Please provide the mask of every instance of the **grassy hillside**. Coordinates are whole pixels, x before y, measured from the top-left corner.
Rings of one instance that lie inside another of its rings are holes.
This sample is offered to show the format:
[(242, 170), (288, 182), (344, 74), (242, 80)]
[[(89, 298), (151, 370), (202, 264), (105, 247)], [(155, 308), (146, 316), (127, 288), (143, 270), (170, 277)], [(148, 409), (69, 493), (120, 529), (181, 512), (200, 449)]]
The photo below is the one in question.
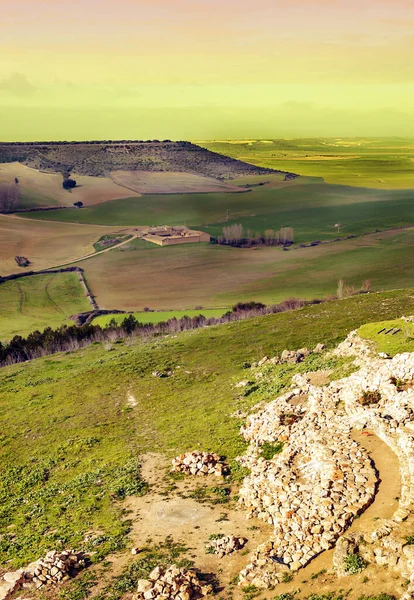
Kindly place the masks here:
[(37, 329), (42, 330), (49, 326), (53, 328), (58, 326), (67, 321), (68, 317), (74, 314), (92, 309), (90, 305), (76, 273), (70, 272), (46, 275), (36, 275), (6, 282), (0, 285), (0, 341), (10, 340), (15, 335), (26, 335)]
[[(51, 547), (70, 546), (83, 547), (99, 551), (95, 559), (127, 543), (125, 533), (129, 525), (120, 521), (123, 497), (146, 492), (139, 473), (139, 457), (143, 452), (158, 451), (170, 456), (182, 451), (199, 448), (217, 451), (231, 459), (243, 450), (244, 444), (238, 433), (240, 421), (232, 415), (235, 410), (251, 406), (261, 399), (270, 399), (288, 384), (295, 370), (317, 369), (328, 365), (323, 357), (310, 358), (299, 366), (285, 365), (278, 367), (273, 385), (264, 395), (260, 390), (245, 394), (234, 388), (234, 383), (249, 376), (244, 364), (287, 348), (312, 347), (321, 340), (331, 346), (342, 340), (350, 330), (370, 321), (395, 318), (414, 311), (414, 289), (354, 297), (348, 300), (313, 306), (290, 313), (279, 314), (140, 343), (117, 343), (111, 348), (94, 345), (81, 351), (59, 355), (2, 369), (0, 375), (0, 415), (3, 426), (0, 450), (0, 562), (10, 561), (7, 567), (25, 564)], [(153, 378), (152, 370), (174, 370), (173, 376), (167, 379)], [(341, 373), (343, 361), (330, 361), (329, 366)], [(84, 541), (85, 532), (92, 533), (93, 542)]]
[(349, 284), (353, 284), (359, 289), (363, 281), (369, 277), (375, 290), (400, 288), (412, 285), (412, 265), (414, 258), (414, 228), (397, 232), (374, 234), (341, 242), (300, 249), (292, 249), (287, 252), (277, 248), (242, 249), (206, 244), (196, 244), (163, 248), (156, 246), (148, 247), (132, 244), (87, 260), (81, 263), (99, 305), (107, 309), (142, 310), (146, 307), (165, 310), (189, 308), (198, 306), (213, 307), (230, 306), (239, 301), (262, 301), (268, 304), (294, 296), (309, 299), (322, 297), (336, 292), (338, 279), (342, 278)]
[(330, 183), (382, 189), (414, 189), (414, 140), (398, 138), (374, 139), (353, 139), (314, 138), (316, 139), (271, 140), (263, 141), (201, 142), (200, 144), (209, 149), (253, 164), (278, 169), (291, 171), (301, 175), (323, 177), (326, 182)]

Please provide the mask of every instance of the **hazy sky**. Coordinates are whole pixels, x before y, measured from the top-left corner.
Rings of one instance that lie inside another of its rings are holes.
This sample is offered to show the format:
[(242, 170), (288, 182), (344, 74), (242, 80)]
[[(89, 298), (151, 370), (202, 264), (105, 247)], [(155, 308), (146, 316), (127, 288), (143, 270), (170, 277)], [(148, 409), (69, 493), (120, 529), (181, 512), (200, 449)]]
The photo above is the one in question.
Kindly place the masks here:
[(0, 0), (0, 138), (4, 140), (32, 139), (149, 138), (197, 139), (326, 135), (414, 135), (414, 0), (198, 0)]

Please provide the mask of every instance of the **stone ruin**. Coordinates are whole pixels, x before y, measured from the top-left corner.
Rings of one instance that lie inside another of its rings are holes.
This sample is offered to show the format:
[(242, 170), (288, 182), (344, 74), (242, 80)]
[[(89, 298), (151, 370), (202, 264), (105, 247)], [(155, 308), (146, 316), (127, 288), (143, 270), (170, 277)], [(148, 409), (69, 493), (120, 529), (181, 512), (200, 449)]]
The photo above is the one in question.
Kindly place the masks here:
[(247, 544), (247, 539), (242, 537), (237, 537), (233, 535), (225, 536), (224, 535), (215, 539), (211, 539), (208, 544), (206, 548), (206, 552), (217, 554), (219, 558), (223, 558), (224, 556), (229, 555), (236, 551), (240, 550)]
[[(339, 356), (352, 356), (361, 370), (321, 388), (310, 384), (311, 376), (297, 374), (292, 381), (292, 389), (268, 404), (259, 404), (257, 413), (249, 416), (241, 432), (249, 444), (246, 454), (238, 460), (251, 471), (241, 486), (239, 503), (245, 508), (247, 517), (257, 517), (272, 525), (274, 529), (271, 539), (256, 549), (249, 564), (240, 574), (239, 583), (243, 586), (252, 584), (260, 588), (271, 588), (281, 581), (285, 572), (298, 570), (323, 551), (343, 542), (343, 535), (354, 519), (368, 507), (375, 497), (378, 481), (378, 476), (366, 451), (350, 437), (352, 429), (368, 428), (387, 444), (399, 456), (402, 486), (399, 508), (388, 522), (381, 524), (369, 539), (370, 561), (400, 567), (411, 582), (403, 600), (414, 597), (414, 548), (393, 542), (389, 537), (393, 529), (410, 514), (414, 499), (414, 389), (411, 384), (403, 388), (397, 386), (396, 381), (414, 382), (414, 354), (404, 353), (393, 358), (374, 356), (370, 345), (353, 333), (331, 354)], [(261, 454), (262, 444), (283, 442), (283, 451), (267, 461)], [(369, 400), (361, 403), (361, 397)]]
[(191, 475), (205, 476), (208, 475), (223, 476), (226, 472), (226, 467), (219, 454), (198, 451), (194, 451), (185, 454), (181, 454), (172, 460), (172, 465), (171, 472), (179, 472)]
[(137, 591), (133, 597), (136, 600), (167, 600), (171, 599), (182, 600), (189, 600), (203, 596), (207, 596), (211, 594), (213, 590), (212, 586), (206, 584), (199, 579), (195, 571), (179, 567), (173, 565), (165, 569), (161, 567), (157, 567), (152, 571), (147, 579), (142, 579), (138, 581)]
[(46, 585), (58, 584), (66, 581), (75, 576), (82, 569), (86, 566), (86, 556), (82, 553), (72, 550), (66, 550), (62, 551), (51, 551), (47, 553), (45, 557), (40, 559), (26, 567), (13, 572), (6, 573), (0, 583), (0, 600), (8, 600), (16, 592), (22, 588), (32, 588), (39, 589)]

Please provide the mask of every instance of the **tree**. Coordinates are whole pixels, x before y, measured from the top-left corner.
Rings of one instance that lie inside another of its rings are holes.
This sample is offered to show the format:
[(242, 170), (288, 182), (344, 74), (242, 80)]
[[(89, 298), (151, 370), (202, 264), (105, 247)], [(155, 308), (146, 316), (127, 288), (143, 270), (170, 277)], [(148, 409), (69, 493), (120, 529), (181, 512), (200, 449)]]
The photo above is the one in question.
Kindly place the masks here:
[(76, 187), (77, 183), (75, 180), (68, 178), (67, 178), (63, 180), (62, 187), (66, 190), (70, 190), (75, 187)]
[(10, 184), (4, 184), (0, 186), (0, 213), (9, 213), (13, 212), (18, 202), (19, 198), (19, 189), (16, 185)]
[(83, 206), (83, 202), (79, 201), (78, 201), (74, 203), (74, 206), (77, 208), (82, 208)]
[(16, 176), (14, 180), (16, 185), (20, 184), (19, 183), (19, 180)]

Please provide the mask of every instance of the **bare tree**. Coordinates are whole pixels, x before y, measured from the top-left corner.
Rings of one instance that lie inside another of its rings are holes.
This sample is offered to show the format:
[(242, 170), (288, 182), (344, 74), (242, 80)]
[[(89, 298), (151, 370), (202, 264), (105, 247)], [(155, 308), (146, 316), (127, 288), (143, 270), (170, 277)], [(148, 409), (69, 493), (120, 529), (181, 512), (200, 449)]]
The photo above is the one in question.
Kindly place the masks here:
[(7, 184), (2, 184), (0, 187), (0, 213), (9, 213), (14, 211), (17, 205), (19, 198), (19, 189), (17, 185)]
[(235, 245), (241, 242), (243, 238), (243, 226), (240, 224), (232, 224), (234, 225), (227, 226), (223, 228), (223, 236), (226, 243)]
[(337, 291), (337, 295), (338, 299), (343, 299), (345, 296), (345, 284), (343, 280), (341, 278), (338, 282)]
[(279, 233), (280, 235), (280, 243), (284, 245), (286, 244), (293, 243), (294, 241), (294, 231), (292, 227), (284, 227), (282, 228), (281, 228)]

